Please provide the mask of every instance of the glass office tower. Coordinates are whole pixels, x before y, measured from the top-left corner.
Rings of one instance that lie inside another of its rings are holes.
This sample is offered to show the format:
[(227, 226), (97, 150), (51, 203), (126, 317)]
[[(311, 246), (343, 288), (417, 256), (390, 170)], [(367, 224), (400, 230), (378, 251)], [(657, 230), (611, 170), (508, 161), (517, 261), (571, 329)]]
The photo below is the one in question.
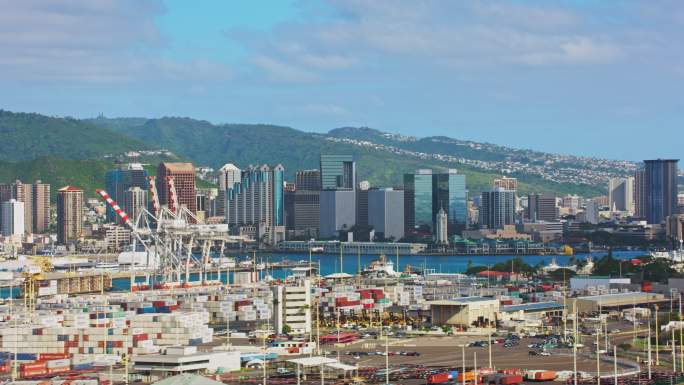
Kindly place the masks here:
[(352, 155), (320, 155), (321, 186), (322, 190), (355, 190), (356, 184), (355, 163)]
[(412, 174), (404, 174), (404, 199), (405, 233), (420, 232), (432, 232), (433, 228), (433, 177), (432, 170), (426, 169), (421, 169)]

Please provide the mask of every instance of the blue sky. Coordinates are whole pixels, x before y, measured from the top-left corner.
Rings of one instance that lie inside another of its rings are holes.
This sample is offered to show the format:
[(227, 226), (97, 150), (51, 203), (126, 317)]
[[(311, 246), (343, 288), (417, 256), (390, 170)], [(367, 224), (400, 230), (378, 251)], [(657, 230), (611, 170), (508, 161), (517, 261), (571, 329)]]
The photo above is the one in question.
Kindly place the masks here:
[(311, 131), (323, 131), (342, 126), (365, 126), (415, 136), (440, 135), (539, 150), (633, 160), (657, 157), (683, 157), (684, 65), (684, 7), (676, 0), (490, 1), (462, 0), (310, 0), (274, 1), (88, 0), (22, 1), (0, 0), (0, 108), (62, 116), (91, 117), (103, 112), (106, 116), (187, 116), (217, 122), (274, 123)]

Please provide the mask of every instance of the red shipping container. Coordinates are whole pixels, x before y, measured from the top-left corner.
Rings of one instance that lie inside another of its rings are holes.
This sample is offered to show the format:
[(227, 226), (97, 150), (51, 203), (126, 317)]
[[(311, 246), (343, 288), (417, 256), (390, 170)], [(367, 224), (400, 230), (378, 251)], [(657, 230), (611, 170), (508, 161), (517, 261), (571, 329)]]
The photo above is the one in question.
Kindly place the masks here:
[(141, 334), (133, 335), (133, 342), (137, 342), (141, 341), (146, 340), (148, 339), (148, 335), (145, 333)]
[(443, 373), (431, 374), (427, 376), (427, 383), (430, 384), (437, 384), (444, 383), (449, 381), (449, 373), (444, 372), (446, 373)]
[(47, 367), (45, 362), (36, 361), (38, 362), (26, 363), (22, 363), (20, 366), (20, 370), (24, 371), (27, 370), (43, 369)]
[(69, 355), (64, 353), (43, 353), (39, 354), (38, 359), (40, 361), (54, 360), (63, 359), (69, 358)]
[(20, 373), (20, 377), (24, 378), (28, 378), (36, 376), (39, 376), (47, 374), (47, 369), (43, 368), (44, 369), (40, 369), (22, 370)]
[(499, 379), (499, 384), (502, 385), (514, 385), (523, 382), (523, 377), (520, 375), (507, 375), (500, 378)]
[(62, 367), (48, 368), (47, 370), (47, 374), (51, 374), (64, 373), (70, 371), (70, 367), (66, 366)]
[(89, 335), (83, 335), (83, 341), (89, 341)]
[(513, 303), (513, 301), (509, 299), (510, 300), (501, 300), (501, 305), (512, 305)]

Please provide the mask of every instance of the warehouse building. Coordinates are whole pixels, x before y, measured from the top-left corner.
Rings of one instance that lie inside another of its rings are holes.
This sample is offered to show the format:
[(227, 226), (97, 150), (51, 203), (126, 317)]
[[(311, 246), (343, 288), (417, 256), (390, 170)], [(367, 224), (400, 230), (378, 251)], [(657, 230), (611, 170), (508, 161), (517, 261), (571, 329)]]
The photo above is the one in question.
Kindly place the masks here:
[(455, 326), (467, 329), (473, 327), (483, 327), (490, 325), (496, 321), (499, 310), (499, 300), (487, 297), (461, 297), (449, 300), (440, 300), (428, 302), (431, 309), (432, 325), (446, 325)]
[[(618, 310), (629, 307), (649, 307), (661, 303), (669, 303), (663, 294), (642, 292), (627, 292), (621, 293), (599, 295), (580, 297), (576, 298), (576, 305), (579, 313), (593, 313), (602, 310)], [(573, 306), (569, 302), (568, 307)]]
[(225, 372), (237, 371), (241, 369), (240, 351), (226, 351), (198, 352), (196, 346), (174, 346), (166, 348), (165, 354), (158, 354), (136, 355), (132, 356), (133, 369), (147, 374), (152, 378), (158, 379), (181, 373), (214, 372), (218, 370)]

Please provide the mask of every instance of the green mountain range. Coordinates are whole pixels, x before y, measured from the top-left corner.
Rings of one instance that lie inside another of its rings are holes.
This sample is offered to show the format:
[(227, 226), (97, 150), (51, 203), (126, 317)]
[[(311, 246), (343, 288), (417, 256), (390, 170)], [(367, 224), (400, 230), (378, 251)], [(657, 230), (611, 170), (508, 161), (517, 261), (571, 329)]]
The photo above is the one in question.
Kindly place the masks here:
[[(167, 159), (192, 161), (196, 164), (218, 168), (225, 163), (231, 162), (241, 167), (251, 164), (283, 164), (290, 179), (296, 170), (318, 168), (319, 154), (324, 153), (355, 154), (357, 161), (357, 168), (360, 180), (369, 180), (373, 186), (401, 186), (403, 174), (422, 168), (441, 170), (455, 168), (468, 176), (468, 188), (473, 194), (490, 188), (492, 180), (501, 175), (498, 171), (454, 161), (457, 156), (478, 161), (502, 161), (511, 157), (512, 149), (507, 155), (497, 146), (437, 137), (416, 139), (399, 136), (365, 128), (346, 128), (336, 129), (324, 134), (306, 132), (287, 127), (258, 124), (217, 124), (188, 118), (168, 117), (157, 119), (135, 118), (110, 118), (80, 119), (52, 117), (37, 114), (17, 113), (0, 110), (0, 131), (3, 139), (0, 143), (0, 183), (20, 179), (28, 183), (38, 178), (53, 185), (53, 191), (66, 184), (80, 185), (92, 196), (95, 188), (104, 186), (104, 172), (115, 166), (117, 162), (130, 161), (123, 154), (129, 151), (143, 151), (136, 161), (150, 164)], [(586, 196), (603, 194), (603, 187), (598, 185), (559, 183), (531, 173), (515, 172), (511, 174), (519, 178), (521, 192), (533, 192), (575, 193)], [(520, 150), (515, 156), (516, 161), (529, 157), (530, 163), (537, 162), (541, 153)], [(173, 155), (159, 155), (159, 149), (169, 150)], [(440, 156), (423, 154), (439, 152)]]

